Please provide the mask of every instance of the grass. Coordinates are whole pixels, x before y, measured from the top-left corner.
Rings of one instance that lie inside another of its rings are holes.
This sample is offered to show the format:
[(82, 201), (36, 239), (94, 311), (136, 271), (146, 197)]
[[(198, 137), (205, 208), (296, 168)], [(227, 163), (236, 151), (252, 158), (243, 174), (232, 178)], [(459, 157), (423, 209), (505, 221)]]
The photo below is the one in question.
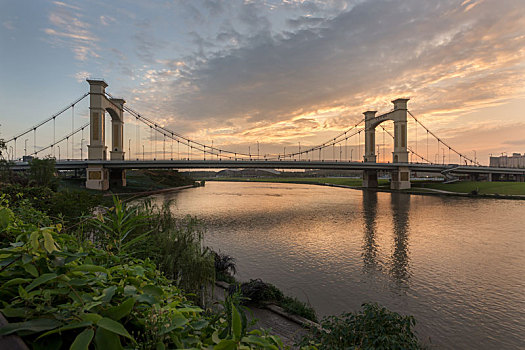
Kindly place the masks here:
[[(350, 186), (354, 187), (358, 187), (362, 186), (362, 179), (358, 178), (334, 177), (313, 178), (301, 177), (292, 177), (260, 178), (245, 178), (227, 177), (222, 178), (214, 178), (213, 181), (231, 181), (254, 182), (286, 183), (313, 184), (324, 184), (328, 183), (330, 184)], [(379, 185), (383, 185), (388, 183), (388, 180), (380, 179), (379, 181)]]
[(489, 194), (512, 195), (525, 195), (525, 182), (487, 182), (463, 181), (449, 184), (437, 183), (429, 183), (427, 182), (423, 183), (413, 182), (412, 186), (416, 188), (424, 188), (435, 189), (453, 192), (464, 193), (471, 193), (472, 191), (476, 191), (480, 194)]
[[(459, 193), (471, 193), (476, 190), (480, 195), (488, 194), (511, 195), (525, 195), (525, 182), (498, 182), (464, 181), (448, 184), (424, 181), (412, 181), (412, 190), (429, 189), (435, 189)], [(354, 187), (358, 187), (362, 186), (362, 179), (356, 178), (334, 177), (313, 178), (291, 177), (259, 178), (247, 178), (226, 177), (210, 179), (208, 180), (221, 181), (263, 182), (276, 183), (322, 184), (329, 184), (342, 185)], [(385, 179), (378, 179), (379, 188), (388, 186), (389, 181)]]

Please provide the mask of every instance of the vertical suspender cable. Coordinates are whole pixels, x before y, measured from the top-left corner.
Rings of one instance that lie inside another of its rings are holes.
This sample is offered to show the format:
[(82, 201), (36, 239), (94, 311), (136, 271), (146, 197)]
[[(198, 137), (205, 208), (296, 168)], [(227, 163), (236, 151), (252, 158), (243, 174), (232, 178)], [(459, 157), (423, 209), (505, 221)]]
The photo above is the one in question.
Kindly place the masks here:
[(53, 149), (53, 157), (56, 158), (55, 141), (56, 143), (56, 117), (53, 117)]
[[(72, 133), (75, 133), (74, 132), (74, 115), (75, 105), (73, 104), (71, 105), (72, 109)], [(72, 137), (72, 159), (74, 159), (74, 134), (72, 134), (71, 139)]]

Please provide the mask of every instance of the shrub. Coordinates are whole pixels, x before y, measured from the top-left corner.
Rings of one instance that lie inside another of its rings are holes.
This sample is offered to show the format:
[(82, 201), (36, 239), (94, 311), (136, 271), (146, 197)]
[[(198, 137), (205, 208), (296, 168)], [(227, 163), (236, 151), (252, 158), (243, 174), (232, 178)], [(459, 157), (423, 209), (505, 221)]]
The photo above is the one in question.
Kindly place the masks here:
[(293, 314), (301, 316), (315, 322), (317, 319), (315, 311), (312, 307), (301, 301), (296, 298), (286, 296), (278, 288), (271, 284), (263, 282), (261, 279), (252, 279), (248, 282), (246, 282), (239, 285), (231, 285), (228, 291), (230, 295), (238, 290), (246, 300), (256, 304), (273, 303), (277, 304), (285, 310)]
[(213, 251), (214, 259), (215, 274), (217, 280), (224, 281), (230, 283), (234, 283), (236, 279), (232, 277), (236, 272), (236, 259), (226, 254), (220, 252), (218, 253)]
[[(33, 349), (86, 349), (90, 348), (107, 349), (137, 348), (141, 349), (188, 348), (205, 349), (214, 347), (222, 349), (246, 348), (277, 349), (283, 345), (278, 338), (256, 330), (249, 332), (243, 324), (242, 309), (231, 300), (222, 314), (208, 315), (200, 308), (190, 302), (179, 288), (175, 287), (155, 266), (150, 260), (133, 258), (119, 250), (108, 251), (95, 247), (91, 242), (78, 240), (73, 234), (64, 233), (61, 225), (51, 223), (43, 228), (24, 222), (10, 211), (4, 198), (0, 204), (0, 233), (17, 238), (7, 247), (0, 249), (0, 310), (8, 319), (10, 323), (0, 328), (0, 335), (17, 334)], [(42, 212), (41, 221), (50, 221)]]
[(326, 349), (421, 349), (422, 347), (412, 328), (415, 324), (415, 319), (411, 316), (404, 316), (389, 310), (375, 303), (366, 303), (362, 305), (363, 310), (355, 313), (347, 313), (340, 316), (331, 316), (324, 318), (321, 324), (321, 329), (313, 330), (312, 334), (303, 339), (302, 344), (304, 346), (308, 344), (317, 346), (319, 350)]

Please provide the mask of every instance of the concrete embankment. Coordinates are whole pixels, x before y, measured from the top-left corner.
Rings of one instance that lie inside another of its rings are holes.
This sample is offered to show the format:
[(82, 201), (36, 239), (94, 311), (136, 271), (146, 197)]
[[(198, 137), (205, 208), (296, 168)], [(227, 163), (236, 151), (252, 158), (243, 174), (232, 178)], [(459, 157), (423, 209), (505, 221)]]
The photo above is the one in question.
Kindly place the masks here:
[[(269, 330), (271, 334), (278, 335), (285, 345), (293, 349), (299, 348), (294, 345), (308, 333), (308, 329), (314, 327), (321, 327), (316, 323), (299, 316), (290, 314), (277, 305), (272, 304), (268, 304), (263, 306), (248, 305), (249, 312), (246, 313), (249, 321), (256, 319), (257, 322), (253, 328)], [(229, 286), (226, 282), (217, 281), (214, 296), (215, 301), (224, 301)]]

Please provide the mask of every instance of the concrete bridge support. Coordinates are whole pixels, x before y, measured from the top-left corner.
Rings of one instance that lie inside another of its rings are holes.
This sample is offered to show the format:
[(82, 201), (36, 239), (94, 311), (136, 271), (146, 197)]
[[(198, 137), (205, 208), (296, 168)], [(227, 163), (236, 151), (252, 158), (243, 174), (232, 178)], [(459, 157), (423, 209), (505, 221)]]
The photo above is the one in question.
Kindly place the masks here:
[[(394, 122), (394, 142), (393, 163), (397, 164), (408, 163), (407, 132), (407, 105), (408, 99), (400, 99), (393, 100), (394, 110), (381, 116), (375, 117), (376, 111), (368, 111), (364, 113), (365, 117), (365, 149), (364, 162), (376, 162), (375, 145), (375, 128), (384, 121), (391, 120)], [(391, 173), (391, 189), (410, 189), (410, 171), (406, 166), (401, 166)], [(363, 187), (378, 187), (377, 175), (377, 171), (363, 171)]]
[[(125, 153), (123, 148), (124, 140), (123, 130), (124, 122), (124, 105), (125, 101), (122, 99), (108, 98), (105, 93), (105, 89), (108, 85), (102, 80), (97, 80), (87, 79), (90, 86), (90, 142), (88, 146), (88, 160), (107, 160), (107, 149), (105, 137), (105, 112), (107, 111), (111, 117), (111, 125), (112, 147), (110, 151), (110, 160), (124, 160)], [(100, 166), (96, 167), (88, 167), (86, 172), (87, 176), (86, 183), (86, 188), (101, 190), (108, 190), (109, 184), (122, 186), (126, 186), (125, 175), (125, 170), (117, 169), (109, 170)]]
[[(364, 162), (369, 162), (376, 163), (375, 144), (375, 129), (376, 125), (374, 125), (375, 115), (378, 111), (364, 111), (365, 119), (365, 147)], [(377, 170), (364, 170), (363, 173), (363, 187), (370, 188), (376, 188), (378, 184)]]

